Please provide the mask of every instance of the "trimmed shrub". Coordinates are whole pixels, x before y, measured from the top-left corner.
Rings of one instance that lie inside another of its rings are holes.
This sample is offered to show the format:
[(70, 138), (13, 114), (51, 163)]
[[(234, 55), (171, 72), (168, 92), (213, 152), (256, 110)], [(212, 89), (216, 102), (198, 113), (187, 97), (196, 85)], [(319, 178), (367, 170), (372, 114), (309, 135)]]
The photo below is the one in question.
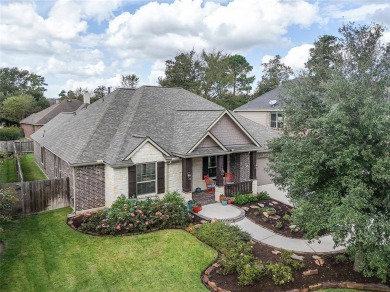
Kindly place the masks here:
[(89, 232), (101, 234), (109, 234), (113, 235), (131, 233), (141, 233), (151, 230), (171, 228), (181, 228), (186, 226), (190, 221), (190, 216), (184, 200), (178, 193), (171, 193), (165, 195), (164, 199), (151, 199), (141, 200), (132, 198), (128, 199), (123, 196), (119, 197), (113, 204), (112, 207), (106, 210), (94, 213), (84, 213), (83, 222), (78, 229), (84, 232)]
[(17, 127), (3, 127), (5, 128), (0, 128), (0, 141), (7, 141), (18, 140), (21, 136), (21, 129)]
[(228, 225), (221, 222), (217, 221), (212, 223), (202, 225), (194, 229), (194, 234), (202, 241), (208, 244), (221, 252), (223, 256), (220, 262), (221, 266), (219, 273), (224, 275), (231, 274), (236, 272), (238, 275), (238, 284), (242, 286), (252, 284), (262, 276), (264, 275), (264, 268), (261, 262), (254, 258), (250, 241), (250, 235), (246, 232), (241, 231), (237, 226)]
[(291, 269), (289, 266), (285, 265), (282, 263), (271, 263), (271, 262), (266, 264), (266, 270), (269, 275), (271, 275), (273, 282), (277, 285), (282, 285), (294, 280)]
[(235, 199), (234, 202), (239, 205), (244, 205), (251, 202), (257, 202), (261, 200), (266, 200), (270, 198), (267, 192), (261, 192), (256, 195), (250, 194), (245, 194), (235, 193), (233, 194)]

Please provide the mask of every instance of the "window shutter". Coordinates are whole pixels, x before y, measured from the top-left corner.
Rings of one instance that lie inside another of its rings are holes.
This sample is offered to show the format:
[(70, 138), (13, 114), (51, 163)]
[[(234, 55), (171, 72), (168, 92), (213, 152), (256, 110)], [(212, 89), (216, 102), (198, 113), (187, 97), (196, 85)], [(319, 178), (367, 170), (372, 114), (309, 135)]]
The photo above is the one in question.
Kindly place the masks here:
[(165, 162), (158, 162), (157, 165), (157, 193), (160, 194), (165, 193)]
[(207, 175), (208, 175), (208, 157), (203, 157), (203, 168), (202, 175), (201, 179), (204, 180), (204, 176)]
[(134, 165), (135, 166), (130, 166), (128, 169), (128, 177), (129, 187), (129, 191), (128, 193), (129, 197), (134, 196), (136, 196), (136, 166)]
[(223, 167), (225, 174), (227, 171), (227, 157), (229, 156), (225, 155), (224, 154), (224, 159), (223, 163), (224, 167)]
[(250, 179), (256, 179), (257, 177), (256, 173), (256, 169), (257, 153), (255, 152), (250, 152)]

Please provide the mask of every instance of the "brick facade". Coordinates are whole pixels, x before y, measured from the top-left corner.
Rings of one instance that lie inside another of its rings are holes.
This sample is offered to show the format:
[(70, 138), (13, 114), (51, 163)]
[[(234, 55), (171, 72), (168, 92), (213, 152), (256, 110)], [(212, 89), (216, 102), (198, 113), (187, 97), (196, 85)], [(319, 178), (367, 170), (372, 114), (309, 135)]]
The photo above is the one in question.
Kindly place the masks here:
[(75, 174), (76, 200), (76, 211), (90, 209), (105, 206), (105, 172), (104, 165), (95, 165), (91, 166), (83, 166), (75, 168)]
[(33, 133), (34, 133), (42, 127), (42, 125), (38, 125), (24, 124), (20, 124), (20, 125), (23, 130), (24, 134), (26, 138), (30, 138)]
[(250, 173), (250, 157), (249, 153), (236, 153), (230, 155), (230, 170), (233, 172), (234, 176), (234, 180), (238, 182), (249, 181)]

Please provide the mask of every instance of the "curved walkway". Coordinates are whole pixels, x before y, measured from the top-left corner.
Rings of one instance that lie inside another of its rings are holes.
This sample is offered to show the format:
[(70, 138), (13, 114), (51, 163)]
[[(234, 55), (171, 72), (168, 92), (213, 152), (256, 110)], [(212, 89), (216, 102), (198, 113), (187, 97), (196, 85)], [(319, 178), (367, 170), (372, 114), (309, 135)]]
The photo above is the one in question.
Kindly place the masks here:
[(237, 219), (237, 213), (240, 208), (231, 205), (223, 206), (219, 203), (215, 203), (203, 207), (203, 210), (198, 213), (202, 218), (208, 220), (215, 219), (227, 222), (235, 222), (230, 224), (238, 226), (242, 230), (248, 232), (254, 240), (274, 247), (289, 250), (300, 253), (330, 253), (344, 250), (344, 247), (333, 248), (334, 242), (330, 235), (321, 237), (321, 238), (310, 243), (306, 240), (302, 239), (296, 239), (283, 236), (254, 223), (247, 218), (243, 218), (241, 217), (239, 221), (235, 220), (230, 221), (229, 219)]

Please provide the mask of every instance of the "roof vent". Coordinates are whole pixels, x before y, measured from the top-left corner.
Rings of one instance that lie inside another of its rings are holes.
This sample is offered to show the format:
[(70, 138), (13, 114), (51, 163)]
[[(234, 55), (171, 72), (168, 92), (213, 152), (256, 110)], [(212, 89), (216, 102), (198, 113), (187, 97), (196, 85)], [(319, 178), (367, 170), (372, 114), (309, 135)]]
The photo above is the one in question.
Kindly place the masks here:
[(270, 100), (269, 103), (269, 105), (274, 106), (277, 104), (277, 100)]

